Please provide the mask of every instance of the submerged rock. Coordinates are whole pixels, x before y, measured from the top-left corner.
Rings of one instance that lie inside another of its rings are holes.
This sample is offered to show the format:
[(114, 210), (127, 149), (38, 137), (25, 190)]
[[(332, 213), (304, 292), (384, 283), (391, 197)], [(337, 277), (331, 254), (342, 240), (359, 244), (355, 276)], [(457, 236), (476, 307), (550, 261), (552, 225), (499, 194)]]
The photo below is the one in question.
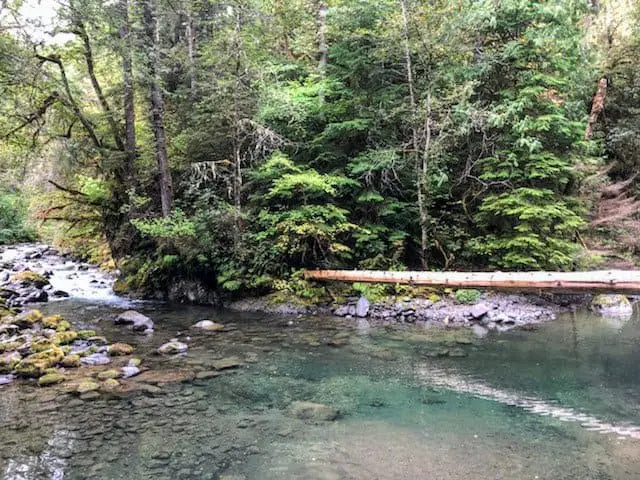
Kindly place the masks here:
[(38, 379), (38, 386), (48, 386), (58, 384), (62, 382), (66, 379), (65, 376), (59, 373), (49, 373), (44, 375)]
[(623, 295), (609, 295), (601, 294), (595, 296), (592, 300), (590, 306), (591, 310), (604, 316), (624, 317), (629, 316), (633, 313), (633, 308), (631, 303), (627, 297)]
[(128, 310), (118, 315), (115, 320), (115, 324), (123, 324), (132, 325), (133, 330), (138, 331), (148, 332), (153, 330), (154, 324), (152, 320), (148, 317), (136, 311), (132, 310)]
[(124, 378), (129, 378), (137, 375), (140, 374), (141, 370), (137, 366), (129, 364), (130, 365), (125, 366), (121, 368), (122, 376)]
[(124, 343), (115, 343), (108, 347), (108, 352), (110, 356), (124, 356), (132, 354), (135, 348), (128, 344)]
[(99, 380), (106, 380), (119, 378), (122, 376), (122, 372), (118, 370), (112, 369), (108, 370), (102, 371), (97, 374), (98, 381)]
[(289, 413), (293, 416), (302, 420), (323, 421), (334, 421), (339, 415), (339, 410), (323, 404), (303, 401), (294, 401), (289, 408)]
[(98, 365), (105, 365), (111, 363), (111, 359), (104, 353), (95, 353), (81, 358), (81, 363), (85, 365), (95, 366)]
[(243, 362), (237, 357), (228, 357), (212, 362), (212, 366), (217, 370), (223, 370), (227, 369), (236, 368), (243, 365)]
[(188, 350), (188, 345), (184, 343), (180, 342), (176, 339), (172, 339), (172, 340), (164, 344), (157, 349), (158, 353), (167, 355), (183, 353)]
[(197, 328), (208, 331), (220, 331), (224, 330), (225, 326), (219, 323), (207, 320), (204, 320), (197, 323), (192, 326), (193, 328)]
[(0, 385), (5, 385), (11, 383), (15, 380), (15, 376), (10, 374), (8, 375), (0, 375)]
[(100, 389), (100, 385), (96, 382), (92, 380), (86, 380), (79, 383), (76, 388), (76, 392), (80, 394), (84, 394), (90, 392), (96, 391)]

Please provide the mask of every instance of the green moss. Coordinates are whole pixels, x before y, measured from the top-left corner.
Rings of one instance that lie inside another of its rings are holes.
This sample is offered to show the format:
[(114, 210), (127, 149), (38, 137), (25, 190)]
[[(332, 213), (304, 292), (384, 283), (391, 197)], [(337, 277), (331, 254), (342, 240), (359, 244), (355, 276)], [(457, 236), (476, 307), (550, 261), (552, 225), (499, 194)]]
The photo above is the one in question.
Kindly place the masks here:
[(476, 302), (480, 297), (482, 293), (478, 290), (472, 289), (460, 289), (455, 292), (455, 298), (458, 303), (465, 304), (471, 304)]
[(51, 342), (57, 345), (63, 345), (68, 344), (72, 342), (78, 338), (78, 333), (74, 331), (63, 331), (55, 333), (49, 338)]
[(81, 366), (81, 363), (80, 356), (75, 354), (70, 354), (72, 355), (67, 355), (61, 360), (60, 365), (66, 368), (77, 368)]
[(38, 386), (48, 386), (57, 384), (62, 382), (65, 380), (65, 376), (59, 373), (48, 373), (38, 378)]
[(23, 270), (25, 271), (18, 272), (12, 276), (12, 280), (27, 285), (33, 285), (39, 288), (41, 288), (49, 284), (49, 280), (42, 275), (32, 271), (28, 270)]
[(14, 351), (20, 348), (25, 344), (25, 340), (23, 339), (17, 339), (10, 341), (0, 342), (0, 353), (9, 352)]
[(47, 328), (56, 329), (61, 322), (65, 320), (61, 315), (49, 315), (51, 316), (43, 317), (42, 322), (43, 326)]
[(43, 320), (43, 314), (38, 310), (34, 309), (18, 314), (12, 322), (23, 328), (27, 328), (31, 327), (35, 324)]
[(42, 359), (49, 362), (49, 367), (54, 365), (61, 361), (64, 357), (64, 351), (58, 347), (52, 347), (52, 348), (36, 353), (26, 358)]
[(97, 374), (97, 378), (100, 380), (116, 379), (122, 376), (122, 373), (118, 370), (113, 369), (109, 369), (109, 370), (102, 371)]
[(77, 393), (81, 394), (89, 392), (98, 390), (100, 389), (100, 385), (98, 383), (93, 380), (88, 379), (82, 381), (77, 385), (76, 390)]
[(120, 384), (117, 380), (113, 379), (107, 379), (102, 383), (101, 388), (103, 390), (108, 392), (112, 391), (117, 388)]
[(17, 352), (8, 352), (10, 353), (0, 354), (0, 373), (10, 373), (22, 359), (21, 355)]
[(58, 332), (64, 332), (72, 329), (71, 323), (66, 320), (63, 320), (57, 325), (56, 330)]
[(48, 339), (40, 339), (31, 343), (30, 350), (33, 353), (43, 352), (44, 351), (49, 350), (55, 347), (54, 343)]
[(78, 336), (79, 339), (86, 340), (97, 335), (96, 331), (92, 330), (82, 330), (77, 332)]
[(18, 363), (15, 368), (15, 372), (20, 375), (27, 377), (38, 377), (44, 374), (49, 367), (49, 363), (43, 359), (36, 359), (31, 357), (27, 357)]

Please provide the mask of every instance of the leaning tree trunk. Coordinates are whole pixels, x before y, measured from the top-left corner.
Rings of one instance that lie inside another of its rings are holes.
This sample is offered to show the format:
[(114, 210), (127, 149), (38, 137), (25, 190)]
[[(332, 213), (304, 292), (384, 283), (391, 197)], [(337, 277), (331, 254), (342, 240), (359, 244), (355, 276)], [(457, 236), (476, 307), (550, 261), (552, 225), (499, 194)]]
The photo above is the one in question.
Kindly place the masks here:
[(588, 119), (584, 137), (585, 140), (588, 140), (592, 137), (594, 128), (600, 116), (604, 110), (604, 104), (606, 97), (608, 82), (607, 78), (604, 77), (599, 80), (596, 92), (593, 98), (591, 111)]
[(150, 88), (151, 118), (155, 141), (155, 155), (158, 169), (162, 214), (166, 217), (170, 215), (173, 202), (173, 185), (168, 162), (166, 133), (164, 127), (164, 101), (160, 86), (160, 81), (158, 72), (159, 56), (159, 28), (157, 0), (143, 0), (143, 19), (146, 35), (150, 48), (150, 56), (148, 64)]

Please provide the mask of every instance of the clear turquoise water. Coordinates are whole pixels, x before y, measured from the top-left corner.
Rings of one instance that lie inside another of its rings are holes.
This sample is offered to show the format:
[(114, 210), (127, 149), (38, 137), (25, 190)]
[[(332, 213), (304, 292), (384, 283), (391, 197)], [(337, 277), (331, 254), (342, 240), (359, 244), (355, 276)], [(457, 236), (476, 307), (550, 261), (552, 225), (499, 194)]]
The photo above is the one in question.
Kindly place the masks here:
[[(177, 370), (209, 371), (216, 360), (234, 355), (244, 361), (243, 367), (210, 379), (168, 384), (156, 389), (88, 401), (23, 384), (0, 388), (0, 476), (9, 479), (219, 479), (236, 480), (323, 479), (640, 479), (640, 442), (633, 428), (640, 425), (640, 321), (610, 322), (585, 313), (566, 316), (530, 332), (517, 331), (476, 339), (459, 332), (453, 336), (417, 328), (373, 328), (366, 331), (334, 318), (289, 318), (255, 314), (216, 313), (207, 309), (147, 304), (138, 308), (156, 319), (156, 334), (142, 338), (110, 323), (116, 307), (68, 301), (47, 307), (67, 314), (75, 323), (99, 329), (107, 338), (135, 343), (146, 367), (169, 374)], [(337, 421), (315, 423), (294, 419), (288, 412), (290, 403), (299, 400), (315, 401), (341, 409)], [(168, 359), (151, 355), (156, 347), (177, 334), (191, 337), (188, 356)], [(233, 330), (217, 334), (196, 333), (188, 327), (203, 318), (220, 321)], [(431, 355), (446, 349), (467, 355), (459, 358), (439, 358)]]

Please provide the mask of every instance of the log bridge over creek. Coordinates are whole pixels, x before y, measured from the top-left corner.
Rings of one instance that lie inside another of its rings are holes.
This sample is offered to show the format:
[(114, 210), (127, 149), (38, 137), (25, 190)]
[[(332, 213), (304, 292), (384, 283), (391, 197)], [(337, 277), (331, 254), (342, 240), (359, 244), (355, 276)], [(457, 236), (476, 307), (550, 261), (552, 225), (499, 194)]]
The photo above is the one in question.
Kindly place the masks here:
[(305, 270), (306, 279), (333, 281), (402, 284), (455, 288), (477, 288), (501, 290), (534, 291), (548, 291), (552, 293), (581, 293), (598, 292), (605, 293), (640, 294), (640, 271), (609, 270), (581, 272), (554, 272), (550, 271), (514, 272), (455, 272), (403, 271), (339, 270)]

